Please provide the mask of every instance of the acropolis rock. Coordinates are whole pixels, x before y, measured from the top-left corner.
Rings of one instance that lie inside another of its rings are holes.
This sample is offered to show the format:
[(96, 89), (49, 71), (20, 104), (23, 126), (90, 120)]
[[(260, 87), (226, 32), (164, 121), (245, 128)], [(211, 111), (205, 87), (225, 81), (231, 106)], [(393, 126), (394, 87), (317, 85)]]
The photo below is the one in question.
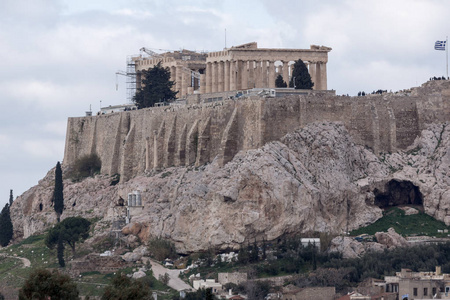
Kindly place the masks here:
[[(383, 215), (380, 207), (388, 204), (384, 198), (395, 188), (411, 188), (414, 192), (407, 193), (409, 197), (393, 198), (396, 202), (422, 202), (425, 212), (448, 223), (450, 219), (447, 215), (450, 191), (449, 169), (450, 159), (450, 127), (448, 123), (425, 125), (420, 137), (416, 138), (408, 149), (377, 155), (368, 147), (358, 144), (344, 124), (323, 121), (309, 124), (286, 135), (278, 141), (270, 142), (258, 148), (241, 151), (222, 167), (217, 156), (211, 162), (197, 166), (180, 166), (135, 173), (129, 180), (111, 186), (112, 177), (104, 174), (75, 183), (68, 179), (64, 181), (65, 210), (61, 218), (78, 215), (88, 218), (100, 217), (94, 232), (110, 231), (112, 221), (125, 218), (127, 207), (119, 205), (119, 198), (126, 199), (128, 193), (140, 191), (142, 198), (142, 207), (132, 208), (128, 234), (138, 235), (143, 242), (154, 236), (160, 236), (173, 241), (180, 252), (189, 252), (203, 250), (213, 247), (218, 249), (237, 248), (243, 243), (256, 239), (270, 241), (287, 234), (296, 234), (313, 231), (343, 233), (375, 221)], [(35, 233), (41, 233), (57, 221), (51, 202), (54, 174), (53, 169), (40, 183), (20, 196), (10, 208), (16, 237), (26, 237)]]

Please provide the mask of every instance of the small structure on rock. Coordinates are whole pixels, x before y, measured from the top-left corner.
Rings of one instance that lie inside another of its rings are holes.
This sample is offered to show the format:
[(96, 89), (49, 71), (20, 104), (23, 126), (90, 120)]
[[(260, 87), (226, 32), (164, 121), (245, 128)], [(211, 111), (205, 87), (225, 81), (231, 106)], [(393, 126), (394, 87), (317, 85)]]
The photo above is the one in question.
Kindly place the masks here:
[(134, 192), (128, 194), (127, 206), (127, 210), (126, 223), (127, 225), (130, 221), (134, 210), (139, 209), (141, 210), (143, 208), (142, 204), (142, 200), (140, 191), (132, 191)]

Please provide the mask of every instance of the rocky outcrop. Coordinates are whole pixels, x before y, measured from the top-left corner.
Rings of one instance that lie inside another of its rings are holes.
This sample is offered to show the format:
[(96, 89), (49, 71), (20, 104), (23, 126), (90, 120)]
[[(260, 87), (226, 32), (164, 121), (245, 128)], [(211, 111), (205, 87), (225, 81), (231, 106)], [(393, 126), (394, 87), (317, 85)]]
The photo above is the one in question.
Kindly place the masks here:
[(342, 254), (343, 258), (354, 258), (359, 257), (368, 252), (372, 251), (379, 252), (385, 249), (389, 249), (399, 247), (404, 247), (408, 246), (408, 243), (405, 238), (404, 238), (397, 233), (394, 228), (389, 228), (387, 232), (379, 232), (375, 233), (375, 237), (378, 242), (366, 242), (368, 241), (361, 242), (352, 237), (340, 236), (336, 237), (332, 240), (330, 245), (329, 252), (338, 252)]
[(350, 237), (339, 236), (335, 238), (331, 241), (331, 246), (330, 244), (329, 252), (333, 253), (334, 252), (338, 252), (342, 254), (343, 258), (354, 258), (362, 256), (365, 253), (369, 251), (378, 251), (376, 252), (383, 251), (387, 247), (381, 243), (373, 242), (360, 242), (355, 240), (354, 238)]
[(131, 252), (128, 252), (123, 255), (122, 254), (122, 259), (127, 262), (135, 262), (139, 260), (141, 260), (142, 257), (148, 254), (148, 251), (146, 247), (145, 246), (142, 246), (138, 247)]
[[(219, 249), (236, 248), (241, 244), (256, 239), (274, 240), (283, 235), (315, 231), (324, 231), (338, 233), (349, 231), (373, 222), (382, 216), (381, 206), (388, 203), (385, 196), (399, 194), (389, 189), (411, 187), (417, 188), (409, 196), (394, 201), (419, 201), (428, 214), (450, 223), (450, 217), (446, 215), (450, 204), (449, 154), (450, 144), (450, 126), (443, 124), (429, 125), (409, 150), (377, 156), (367, 148), (356, 144), (344, 126), (339, 123), (320, 122), (312, 124), (288, 134), (279, 141), (269, 143), (258, 149), (240, 152), (222, 168), (216, 159), (211, 163), (197, 167), (174, 167), (142, 174), (116, 185), (111, 185), (111, 177), (99, 176), (76, 183), (64, 180), (65, 209), (62, 218), (74, 215), (80, 215), (87, 218), (99, 218), (94, 233), (111, 230), (113, 221), (126, 218), (126, 207), (120, 205), (122, 199), (127, 199), (127, 194), (136, 190), (141, 191), (143, 206), (130, 209), (131, 223), (121, 231), (144, 242), (153, 236), (160, 236), (172, 240), (180, 252), (198, 251), (214, 247)], [(11, 208), (16, 237), (26, 237), (36, 232), (42, 232), (57, 221), (51, 203), (53, 188), (53, 175), (52, 170), (38, 185), (30, 189), (16, 200)]]
[(405, 215), (414, 215), (419, 213), (420, 212), (416, 209), (411, 207), (398, 207), (401, 209), (405, 212)]
[(394, 228), (389, 228), (387, 232), (377, 232), (375, 235), (377, 242), (389, 248), (403, 247), (408, 245), (408, 243), (405, 238), (404, 238), (396, 232)]

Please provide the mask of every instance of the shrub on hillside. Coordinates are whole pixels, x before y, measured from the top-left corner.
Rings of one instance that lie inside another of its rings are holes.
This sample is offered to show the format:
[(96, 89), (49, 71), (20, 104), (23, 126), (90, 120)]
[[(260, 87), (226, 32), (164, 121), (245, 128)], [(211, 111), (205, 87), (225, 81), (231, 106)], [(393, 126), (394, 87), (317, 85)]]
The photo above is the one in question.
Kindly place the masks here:
[(163, 261), (164, 259), (168, 258), (172, 259), (177, 257), (177, 255), (174, 244), (169, 241), (165, 240), (161, 238), (155, 238), (151, 240), (150, 240), (148, 248), (149, 251), (154, 258), (159, 261)]
[(76, 160), (72, 166), (72, 169), (70, 173), (70, 178), (76, 181), (79, 181), (83, 179), (94, 175), (100, 172), (101, 168), (101, 160), (97, 154), (93, 154), (87, 155), (81, 157)]

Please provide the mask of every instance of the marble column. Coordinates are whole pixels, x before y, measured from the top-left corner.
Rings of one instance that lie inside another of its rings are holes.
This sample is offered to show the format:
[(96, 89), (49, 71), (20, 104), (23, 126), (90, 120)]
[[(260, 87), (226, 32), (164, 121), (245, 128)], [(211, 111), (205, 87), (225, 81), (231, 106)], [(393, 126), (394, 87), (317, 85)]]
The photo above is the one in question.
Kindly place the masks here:
[(282, 70), (283, 68), (283, 73), (282, 75), (283, 79), (287, 84), (288, 88), (289, 86), (289, 61), (283, 61), (283, 65)]
[(230, 79), (230, 90), (232, 91), (236, 90), (236, 62), (232, 60), (231, 62), (230, 60), (230, 75), (229, 73)]
[(229, 62), (228, 60), (224, 62), (224, 91), (230, 91), (230, 60)]
[(322, 62), (324, 63), (321, 63), (320, 74), (320, 78), (321, 84), (320, 89), (323, 90), (327, 90), (327, 69), (326, 62)]
[(141, 71), (137, 71), (136, 74), (136, 90), (139, 90), (142, 86), (142, 75)]
[(242, 71), (243, 61), (238, 59), (236, 69), (237, 69), (236, 76), (236, 90), (241, 90), (242, 88)]
[(191, 72), (187, 73), (187, 70), (182, 69), (181, 74), (182, 72), (181, 76), (182, 80), (180, 81), (182, 82), (181, 87), (181, 96), (186, 96), (188, 92), (188, 82), (190, 78), (190, 73)]
[(177, 95), (179, 99), (182, 95), (182, 67), (181, 65), (177, 65), (176, 68), (176, 76), (175, 87), (177, 92), (178, 90), (178, 94)]
[(200, 74), (200, 85), (199, 90), (200, 94), (202, 94), (206, 93), (206, 74)]
[(263, 88), (267, 88), (268, 86), (268, 65), (267, 67), (268, 61), (266, 60), (262, 60), (261, 69), (261, 87)]
[[(289, 78), (291, 79), (293, 76), (293, 72), (294, 64), (296, 63), (292, 64), (289, 66)], [(289, 82), (287, 82), (288, 84), (289, 87)]]
[(224, 90), (224, 63), (223, 61), (219, 61), (218, 64), (218, 69), (217, 74), (218, 72), (217, 81), (218, 86), (217, 91), (219, 92), (223, 92)]
[(208, 62), (206, 65), (206, 71), (205, 69), (206, 76), (205, 93), (211, 93), (212, 83), (212, 66), (211, 62)]
[(257, 61), (256, 64), (255, 72), (256, 84), (256, 88), (262, 88), (263, 86), (263, 80), (262, 67), (262, 63), (261, 61)]
[(243, 61), (242, 63), (241, 76), (242, 81), (241, 84), (241, 89), (244, 90), (248, 89), (248, 63), (247, 61)]
[(171, 66), (170, 69), (170, 81), (176, 82), (176, 68), (175, 66)]
[(317, 62), (316, 65), (316, 71), (315, 75), (316, 81), (315, 85), (317, 90), (321, 90), (322, 83), (321, 80), (321, 68), (322, 66), (320, 62)]
[(311, 77), (311, 79), (314, 84), (313, 88), (314, 90), (318, 89), (317, 83), (316, 72), (316, 63), (314, 62), (310, 62), (309, 65), (309, 73)]
[(248, 88), (251, 89), (255, 87), (255, 61), (251, 60), (247, 63), (249, 63), (248, 69), (249, 67), (248, 82)]
[(268, 78), (268, 87), (271, 88), (275, 88), (275, 82), (276, 78), (275, 73), (276, 73), (275, 66), (275, 62), (273, 61), (269, 61)]
[(212, 65), (212, 85), (211, 92), (214, 93), (218, 91), (218, 87), (217, 66), (217, 62), (213, 62)]

